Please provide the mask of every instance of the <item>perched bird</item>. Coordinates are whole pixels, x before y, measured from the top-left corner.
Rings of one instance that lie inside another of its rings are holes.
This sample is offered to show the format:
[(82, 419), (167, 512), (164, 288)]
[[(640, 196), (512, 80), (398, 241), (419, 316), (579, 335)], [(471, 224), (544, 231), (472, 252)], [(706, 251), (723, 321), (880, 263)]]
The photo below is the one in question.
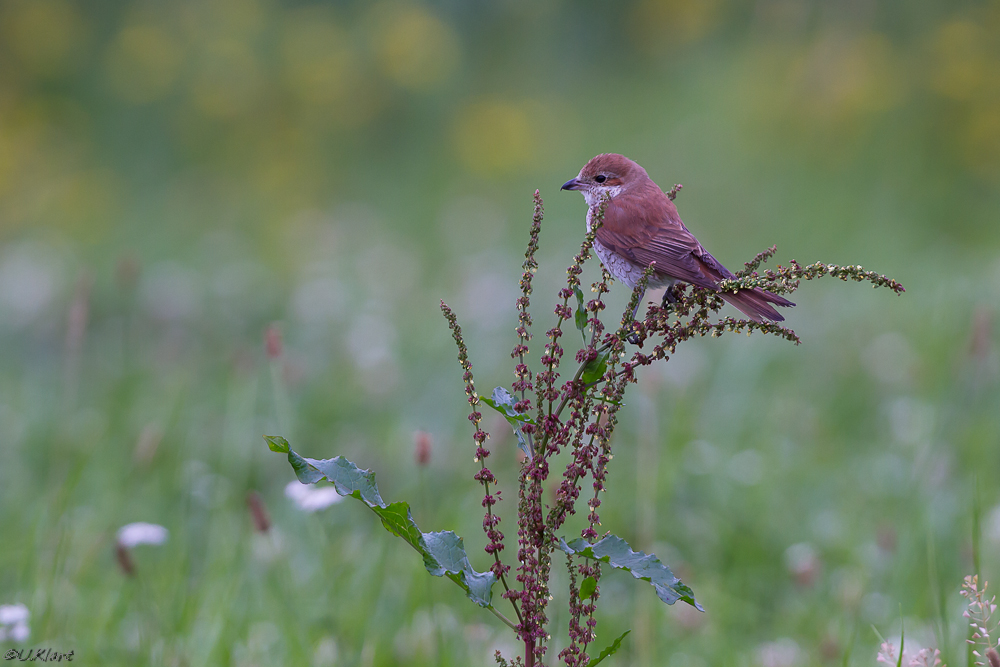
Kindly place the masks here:
[[(601, 154), (590, 160), (576, 177), (566, 182), (561, 189), (581, 191), (588, 205), (587, 226), (589, 232), (604, 195), (610, 196), (593, 248), (610, 274), (633, 289), (650, 263), (655, 262), (655, 269), (647, 284), (649, 288), (668, 287), (663, 303), (674, 300), (671, 288), (678, 281), (718, 291), (718, 282), (735, 276), (707, 251), (681, 221), (674, 203), (650, 178), (639, 164), (619, 154)], [(721, 293), (721, 297), (755, 321), (783, 321), (784, 317), (771, 305), (794, 306), (790, 301), (763, 289)]]

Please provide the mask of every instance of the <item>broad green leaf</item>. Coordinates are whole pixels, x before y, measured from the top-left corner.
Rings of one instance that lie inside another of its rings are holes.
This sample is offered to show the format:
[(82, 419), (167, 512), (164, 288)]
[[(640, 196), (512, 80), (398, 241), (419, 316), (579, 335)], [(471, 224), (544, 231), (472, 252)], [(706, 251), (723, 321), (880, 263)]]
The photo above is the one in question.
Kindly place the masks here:
[(416, 547), (421, 538), (421, 533), (413, 521), (408, 503), (400, 501), (389, 504), (384, 507), (374, 507), (373, 509), (379, 517), (386, 530), (403, 539), (412, 546)]
[(612, 567), (630, 572), (634, 578), (649, 582), (654, 588), (658, 597), (667, 604), (673, 604), (679, 600), (686, 602), (700, 611), (705, 611), (694, 597), (693, 591), (685, 585), (655, 556), (633, 551), (625, 540), (612, 534), (591, 545), (580, 537), (567, 543), (561, 538), (558, 546), (564, 552), (571, 555), (578, 555), (610, 564)]
[[(494, 573), (488, 571), (483, 573), (477, 572), (472, 568), (464, 548), (463, 539), (451, 531), (422, 533), (425, 567), (434, 576), (446, 575), (466, 590), (469, 598), (481, 606), (490, 606), (492, 587), (496, 580)], [(427, 559), (427, 554), (431, 554), (432, 560)]]
[(403, 539), (422, 556), (426, 570), (434, 576), (447, 576), (463, 588), (471, 600), (483, 607), (491, 606), (492, 587), (496, 580), (493, 572), (477, 573), (470, 564), (461, 538), (451, 531), (422, 533), (413, 519), (408, 502), (385, 503), (379, 493), (373, 472), (361, 469), (343, 457), (321, 460), (302, 457), (291, 449), (286, 440), (279, 436), (264, 436), (271, 451), (285, 453), (300, 482), (312, 484), (325, 479), (333, 484), (338, 494), (359, 499), (378, 516), (386, 530)]
[(588, 576), (583, 581), (580, 586), (579, 593), (579, 597), (582, 599), (588, 599), (593, 595), (597, 588), (597, 581), (594, 577)]
[(493, 391), (491, 398), (481, 397), (483, 402), (503, 415), (511, 426), (518, 441), (518, 445), (528, 458), (533, 457), (526, 438), (521, 430), (521, 425), (525, 423), (535, 424), (534, 420), (524, 413), (518, 412), (514, 407), (516, 401), (514, 396), (503, 387), (496, 387)]
[(622, 635), (615, 639), (613, 643), (601, 652), (598, 657), (589, 661), (587, 667), (594, 667), (608, 657), (612, 655), (620, 649), (623, 640), (632, 630), (627, 630)]
[(601, 379), (605, 374), (607, 367), (607, 361), (609, 354), (609, 350), (601, 353), (596, 357), (587, 363), (581, 376), (581, 380), (586, 384), (591, 384)]

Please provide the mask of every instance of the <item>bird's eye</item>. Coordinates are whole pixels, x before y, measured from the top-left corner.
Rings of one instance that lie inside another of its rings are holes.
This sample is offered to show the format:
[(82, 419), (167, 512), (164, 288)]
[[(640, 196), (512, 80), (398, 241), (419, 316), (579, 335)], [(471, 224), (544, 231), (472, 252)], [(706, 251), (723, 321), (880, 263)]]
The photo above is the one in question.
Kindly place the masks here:
[(596, 176), (594, 180), (598, 183), (602, 183), (606, 181), (607, 177), (602, 174), (600, 174)]

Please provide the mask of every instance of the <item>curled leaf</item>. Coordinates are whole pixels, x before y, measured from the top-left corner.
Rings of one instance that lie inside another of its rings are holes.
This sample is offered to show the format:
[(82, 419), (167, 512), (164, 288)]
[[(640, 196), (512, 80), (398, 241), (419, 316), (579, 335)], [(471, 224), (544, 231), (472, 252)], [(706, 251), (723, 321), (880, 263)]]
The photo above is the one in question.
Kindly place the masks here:
[(610, 535), (592, 544), (581, 538), (566, 542), (560, 538), (558, 548), (569, 555), (578, 555), (610, 564), (612, 567), (630, 572), (634, 578), (649, 582), (654, 588), (658, 597), (667, 604), (673, 604), (679, 600), (686, 602), (700, 611), (705, 611), (694, 597), (693, 591), (676, 577), (669, 568), (654, 555), (633, 551), (625, 540), (614, 535)]
[(492, 572), (477, 573), (471, 566), (461, 538), (451, 531), (425, 533), (420, 531), (412, 516), (408, 502), (385, 503), (379, 493), (373, 472), (361, 469), (343, 457), (319, 460), (302, 457), (291, 449), (287, 441), (279, 436), (264, 436), (272, 452), (285, 453), (300, 482), (309, 485), (325, 479), (332, 483), (338, 494), (360, 500), (378, 516), (386, 530), (403, 539), (422, 556), (426, 570), (434, 576), (446, 576), (463, 588), (470, 600), (483, 607), (491, 607), (492, 586), (497, 579)]
[(529, 459), (532, 455), (527, 440), (521, 429), (521, 424), (535, 424), (534, 420), (524, 413), (518, 412), (515, 408), (515, 397), (503, 387), (496, 387), (493, 391), (491, 398), (481, 397), (482, 402), (502, 414), (511, 426), (518, 441), (518, 445)]

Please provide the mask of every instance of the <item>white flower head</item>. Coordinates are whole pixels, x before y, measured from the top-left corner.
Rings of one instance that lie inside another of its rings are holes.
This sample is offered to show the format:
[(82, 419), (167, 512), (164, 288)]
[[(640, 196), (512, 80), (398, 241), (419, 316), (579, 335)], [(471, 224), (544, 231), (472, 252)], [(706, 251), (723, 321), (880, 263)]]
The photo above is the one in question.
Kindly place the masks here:
[(30, 613), (27, 607), (22, 604), (17, 604), (13, 605), (0, 605), (0, 625), (12, 625), (21, 622), (25, 622), (30, 618)]
[(320, 487), (300, 483), (296, 480), (289, 483), (285, 488), (285, 495), (296, 503), (305, 512), (314, 512), (328, 507), (341, 501), (343, 498), (332, 485)]
[(28, 624), (30, 613), (26, 606), (22, 604), (16, 604), (12, 605), (0, 605), (0, 641), (10, 640), (21, 643), (26, 642), (30, 635), (30, 628)]
[(143, 522), (134, 522), (121, 527), (118, 531), (117, 535), (118, 543), (125, 548), (131, 548), (138, 545), (146, 544), (159, 545), (164, 543), (168, 539), (169, 533), (168, 529), (160, 525)]

